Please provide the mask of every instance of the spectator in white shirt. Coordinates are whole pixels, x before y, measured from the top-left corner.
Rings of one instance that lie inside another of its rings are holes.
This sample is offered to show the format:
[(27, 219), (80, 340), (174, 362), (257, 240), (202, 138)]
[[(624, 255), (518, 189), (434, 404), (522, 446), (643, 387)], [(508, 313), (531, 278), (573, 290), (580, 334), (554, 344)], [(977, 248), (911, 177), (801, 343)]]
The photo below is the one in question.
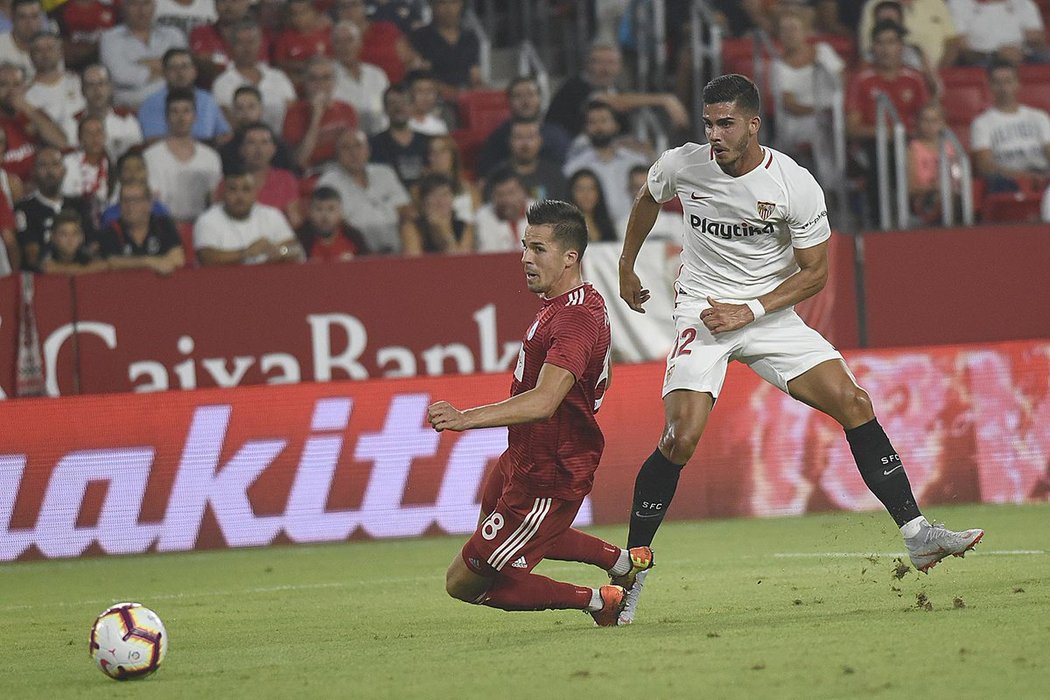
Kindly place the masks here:
[(400, 225), (410, 216), (410, 197), (393, 169), (387, 165), (369, 162), (370, 149), (367, 136), (361, 130), (347, 130), (340, 135), (336, 143), (336, 161), (317, 182), (317, 187), (329, 186), (339, 192), (346, 221), (363, 234), (370, 251), (378, 253), (401, 253)]
[(62, 185), (62, 194), (69, 197), (80, 197), (88, 204), (94, 219), (94, 225), (98, 227), (102, 211), (106, 209), (109, 203), (110, 193), (109, 189), (111, 164), (105, 149), (106, 140), (104, 123), (100, 118), (87, 116), (80, 121), (78, 127), (78, 136), (79, 150), (64, 155), (65, 175)]
[(119, 106), (137, 108), (147, 96), (164, 86), (162, 58), (169, 49), (187, 46), (186, 38), (178, 29), (154, 25), (155, 0), (124, 0), (124, 23), (110, 29), (103, 34), (100, 41), (100, 60), (109, 69), (115, 90), (115, 103)]
[(12, 30), (0, 35), (0, 63), (9, 63), (23, 68), (27, 82), (34, 78), (34, 69), (29, 51), (29, 46), (33, 36), (46, 27), (46, 17), (39, 0), (14, 0), (11, 5)]
[(263, 121), (279, 134), (282, 130), (285, 114), (290, 104), (298, 98), (293, 84), (284, 72), (261, 61), (259, 57), (262, 34), (259, 26), (252, 18), (244, 18), (231, 28), (230, 62), (225, 71), (217, 77), (211, 89), (215, 99), (231, 121), (234, 95), (237, 89), (245, 85), (255, 86), (261, 94), (263, 105)]
[(75, 117), (80, 120), (88, 116), (99, 118), (104, 122), (107, 153), (111, 162), (115, 164), (128, 149), (143, 142), (143, 135), (137, 118), (130, 110), (113, 108), (113, 88), (108, 69), (103, 64), (92, 64), (83, 70), (81, 84), (85, 106)]
[(489, 194), (489, 201), (477, 210), (474, 223), (477, 252), (500, 252), (520, 250), (527, 222), (525, 214), (530, 203), (526, 187), (518, 175), (508, 168), (495, 170), (488, 180)]
[(175, 28), (188, 38), (193, 29), (199, 26), (206, 25), (216, 21), (217, 17), (216, 5), (214, 0), (157, 0), (156, 21), (157, 25)]
[[(621, 191), (633, 166), (641, 164), (649, 165), (651, 161), (640, 153), (616, 144), (620, 129), (615, 112), (609, 104), (593, 99), (586, 107), (584, 130), (588, 145), (579, 150), (568, 160), (563, 169), (564, 176), (570, 179), (576, 171), (586, 168), (592, 170), (598, 176), (605, 192), (616, 193)], [(631, 207), (631, 201), (623, 197), (611, 196), (608, 203), (612, 220), (618, 220), (628, 213)]]
[(1030, 184), (1043, 185), (1050, 174), (1050, 116), (1045, 111), (1022, 104), (1018, 101), (1020, 86), (1016, 67), (1006, 60), (997, 59), (988, 70), (994, 104), (973, 120), (971, 127), (971, 144), (977, 173), (985, 178), (988, 192), (1016, 191)]
[(360, 29), (351, 21), (341, 21), (334, 26), (331, 33), (332, 53), (336, 75), (335, 98), (351, 104), (357, 112), (361, 129), (371, 136), (386, 129), (388, 124), (383, 103), (383, 96), (390, 83), (385, 72), (377, 66), (361, 61), (362, 37)]
[(46, 113), (61, 127), (70, 143), (76, 143), (77, 127), (75, 115), (83, 109), (85, 104), (82, 92), (80, 76), (65, 70), (62, 61), (62, 45), (60, 37), (54, 33), (44, 31), (36, 33), (30, 43), (30, 54), (36, 75), (26, 92), (26, 100)]
[(208, 207), (211, 194), (222, 178), (221, 162), (217, 153), (210, 147), (194, 139), (191, 133), (195, 115), (195, 101), (192, 89), (172, 88), (168, 93), (166, 100), (166, 112), (168, 135), (145, 150), (144, 155), (147, 166), (151, 188), (159, 201), (168, 207), (173, 218), (179, 221), (192, 221)]
[(285, 262), (300, 262), (306, 258), (293, 231), (279, 210), (256, 202), (256, 184), (251, 174), (239, 167), (226, 174), (222, 202), (213, 205), (197, 219), (193, 229), (193, 242), (200, 264), (204, 266)]
[(948, 0), (948, 6), (960, 35), (964, 37), (966, 45), (959, 55), (962, 63), (990, 66), (993, 59), (998, 58), (1016, 64), (1023, 62), (1050, 62), (1050, 56), (1044, 24), (1037, 5), (1031, 0)]

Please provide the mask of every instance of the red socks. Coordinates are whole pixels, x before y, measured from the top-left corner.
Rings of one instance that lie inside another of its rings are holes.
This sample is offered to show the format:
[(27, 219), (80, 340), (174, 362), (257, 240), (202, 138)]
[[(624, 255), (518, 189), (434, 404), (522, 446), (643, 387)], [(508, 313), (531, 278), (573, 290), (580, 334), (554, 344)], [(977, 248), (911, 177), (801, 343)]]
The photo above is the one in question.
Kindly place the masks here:
[(620, 554), (620, 548), (576, 529), (570, 528), (554, 541), (544, 556), (544, 559), (581, 562), (594, 565), (606, 571), (610, 569), (616, 564)]
[(497, 577), (479, 602), (484, 605), (508, 611), (533, 611), (551, 609), (584, 609), (590, 604), (593, 589), (557, 581), (535, 574), (505, 574)]

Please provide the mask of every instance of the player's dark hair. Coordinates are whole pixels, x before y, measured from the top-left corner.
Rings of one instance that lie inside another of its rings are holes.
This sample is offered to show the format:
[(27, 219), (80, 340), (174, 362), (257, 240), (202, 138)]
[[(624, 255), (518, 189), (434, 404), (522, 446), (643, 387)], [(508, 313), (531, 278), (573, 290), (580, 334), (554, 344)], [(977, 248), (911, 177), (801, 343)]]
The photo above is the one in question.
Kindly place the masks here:
[(574, 250), (578, 252), (578, 259), (582, 260), (587, 246), (588, 238), (586, 224), (583, 213), (574, 205), (564, 201), (545, 199), (534, 203), (527, 209), (526, 218), (530, 226), (548, 225), (552, 226), (552, 236), (563, 250)]
[(877, 22), (872, 29), (870, 35), (871, 40), (874, 42), (877, 36), (887, 31), (891, 31), (895, 33), (900, 40), (907, 34), (907, 30), (900, 24), (893, 20), (885, 19)]
[(738, 74), (726, 74), (712, 80), (704, 87), (702, 95), (704, 104), (711, 104), (732, 103), (744, 110), (748, 115), (759, 115), (761, 106), (759, 93), (755, 83), (745, 76)]
[(341, 197), (338, 191), (334, 188), (330, 186), (325, 185), (316, 188), (311, 195), (311, 201), (315, 202), (328, 201), (337, 201), (341, 202)]
[(989, 78), (993, 75), (995, 71), (1002, 69), (1008, 69), (1015, 74), (1018, 73), (1016, 64), (1006, 59), (999, 57), (994, 57), (989, 63), (987, 67), (987, 74)]
[(195, 95), (193, 89), (189, 87), (185, 88), (170, 88), (165, 99), (165, 109), (166, 113), (170, 109), (171, 105), (177, 102), (189, 102), (196, 111)]

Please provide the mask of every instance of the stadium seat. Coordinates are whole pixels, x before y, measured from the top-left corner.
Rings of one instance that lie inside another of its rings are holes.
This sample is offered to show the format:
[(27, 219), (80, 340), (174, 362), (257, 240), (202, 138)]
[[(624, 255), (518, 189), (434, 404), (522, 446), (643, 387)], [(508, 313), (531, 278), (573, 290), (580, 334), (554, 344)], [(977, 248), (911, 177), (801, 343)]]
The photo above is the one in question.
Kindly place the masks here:
[(1018, 74), (1021, 84), (1020, 101), (1024, 104), (1050, 112), (1050, 65), (1040, 64), (1023, 64), (1018, 67)]
[(980, 208), (980, 218), (983, 223), (1036, 223), (1040, 222), (1041, 212), (1042, 192), (1030, 191), (984, 194)]
[(476, 170), (477, 155), (483, 142), (498, 125), (510, 117), (509, 101), (504, 90), (485, 89), (466, 91), (459, 94), (456, 105), (460, 128), (453, 131), (451, 135), (459, 147), (461, 154), (461, 165), (468, 175), (473, 174)]
[(749, 37), (724, 39), (722, 43), (722, 68), (724, 74), (736, 73), (754, 78), (754, 47), (753, 40)]
[(974, 118), (986, 109), (991, 103), (991, 95), (987, 77), (983, 69), (974, 67), (943, 68), (940, 75), (944, 85), (944, 93), (942, 100), (947, 124), (965, 145), (969, 149), (970, 126)]

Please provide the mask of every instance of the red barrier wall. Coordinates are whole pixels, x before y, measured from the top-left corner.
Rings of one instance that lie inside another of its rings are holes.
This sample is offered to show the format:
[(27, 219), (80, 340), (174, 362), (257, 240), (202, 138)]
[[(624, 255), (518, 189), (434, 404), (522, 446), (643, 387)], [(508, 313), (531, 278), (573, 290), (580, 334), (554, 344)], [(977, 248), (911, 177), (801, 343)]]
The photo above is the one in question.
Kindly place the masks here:
[[(36, 314), (52, 394), (119, 392), (304, 381), (500, 371), (510, 367), (522, 332), (537, 311), (536, 299), (521, 286), (518, 254), (409, 259), (377, 258), (325, 265), (240, 267), (183, 271), (167, 279), (144, 271), (78, 277), (36, 277)], [(1002, 226), (865, 234), (864, 239), (868, 345), (874, 347), (1050, 338), (1050, 276), (1043, 270), (1050, 258), (1050, 226)], [(800, 312), (841, 348), (857, 347), (858, 334), (852, 238), (836, 234), (830, 253), (832, 278), (825, 292), (799, 306)], [(1, 278), (0, 283), (0, 392), (13, 396), (18, 327), (16, 278)], [(70, 333), (74, 318), (80, 333)]]
[(1021, 226), (1001, 225), (969, 228), (873, 233), (864, 235), (866, 297), (869, 347), (878, 347), (949, 343), (981, 342), (990, 340), (1050, 338), (1050, 230), (1050, 226)]
[[(503, 399), (511, 382), (504, 373), (478, 376), (320, 383), (132, 395), (107, 395), (0, 402), (0, 560), (254, 545), (471, 532), (476, 522), (478, 493), (483, 473), (505, 447), (505, 429), (436, 434), (425, 426), (425, 406), (440, 398), (461, 406)], [(1050, 342), (1017, 343), (849, 353), (850, 366), (876, 400), (879, 416), (903, 458), (920, 502), (1017, 502), (1050, 494), (1047, 468), (1050, 451)], [(738, 515), (775, 515), (832, 509), (867, 509), (879, 507), (858, 477), (840, 428), (734, 365), (697, 456), (684, 473), (671, 516), (685, 518)], [(579, 524), (624, 522), (637, 467), (653, 448), (663, 420), (659, 391), (663, 364), (618, 366), (599, 417), (608, 440), (594, 491), (580, 514)]]
[[(518, 254), (406, 259), (364, 259), (353, 262), (296, 266), (264, 266), (182, 271), (166, 279), (145, 271), (72, 277), (38, 276), (36, 280), (37, 320), (45, 362), (57, 372), (47, 372), (53, 393), (74, 394), (74, 365), (81, 367), (79, 393), (121, 392), (338, 379), (501, 371), (509, 369), (517, 355), (521, 334), (538, 310), (537, 298), (524, 287)], [(0, 387), (11, 397), (17, 339), (17, 279), (0, 278)], [(74, 308), (80, 333), (70, 333)]]

